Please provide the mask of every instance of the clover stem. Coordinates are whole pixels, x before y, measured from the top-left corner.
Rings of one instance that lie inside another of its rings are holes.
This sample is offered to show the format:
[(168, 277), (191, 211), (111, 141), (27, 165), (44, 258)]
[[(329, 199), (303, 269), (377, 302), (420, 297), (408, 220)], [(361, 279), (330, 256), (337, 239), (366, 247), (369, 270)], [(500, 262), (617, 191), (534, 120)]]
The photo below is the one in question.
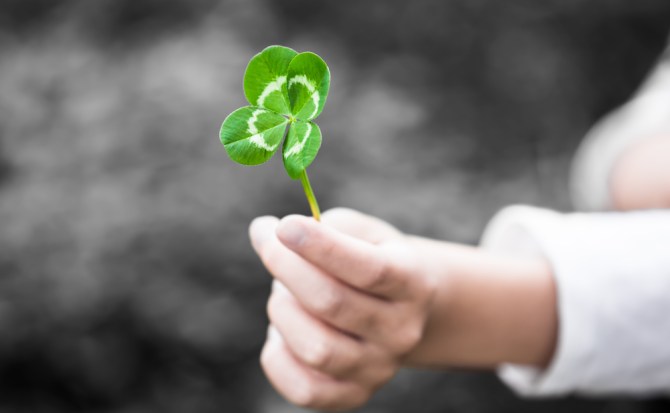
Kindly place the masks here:
[(307, 175), (306, 170), (303, 170), (300, 176), (300, 180), (302, 184), (304, 190), (310, 206), (311, 211), (313, 216), (316, 221), (320, 221), (320, 210), (317, 201), (315, 197)]

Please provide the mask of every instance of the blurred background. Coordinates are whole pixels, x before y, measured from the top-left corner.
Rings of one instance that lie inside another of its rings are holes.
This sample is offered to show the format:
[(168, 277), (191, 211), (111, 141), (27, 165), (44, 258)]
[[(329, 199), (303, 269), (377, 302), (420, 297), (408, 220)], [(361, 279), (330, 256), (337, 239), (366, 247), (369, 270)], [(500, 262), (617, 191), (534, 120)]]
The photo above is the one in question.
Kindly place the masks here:
[[(258, 357), (267, 324), (264, 308), (271, 280), (250, 249), (246, 231), (249, 221), (262, 214), (310, 213), (299, 182), (288, 179), (278, 158), (261, 167), (245, 168), (229, 160), (217, 137), (223, 117), (245, 103), (241, 78), (249, 58), (269, 44), (280, 44), (321, 54), (332, 70), (331, 95), (319, 122), (325, 141), (309, 173), (322, 209), (346, 205), (384, 218), (406, 232), (474, 244), (491, 215), (509, 203), (528, 203), (569, 211), (567, 184), (570, 158), (582, 136), (598, 118), (628, 99), (663, 50), (670, 28), (670, 3), (666, 0), (505, 0), (330, 1), (216, 0), (3, 0), (0, 4), (0, 412), (298, 412), (273, 392), (260, 371)], [(518, 398), (490, 372), (403, 372), (359, 412), (666, 412), (669, 401), (621, 398), (528, 400)]]

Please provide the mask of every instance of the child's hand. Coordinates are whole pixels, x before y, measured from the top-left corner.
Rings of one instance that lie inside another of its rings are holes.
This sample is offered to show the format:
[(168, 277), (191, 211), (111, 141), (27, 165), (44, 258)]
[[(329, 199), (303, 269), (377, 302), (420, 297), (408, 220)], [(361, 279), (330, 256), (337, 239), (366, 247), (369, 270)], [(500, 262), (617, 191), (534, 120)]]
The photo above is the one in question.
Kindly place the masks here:
[(416, 347), (421, 340), (436, 286), (435, 280), (419, 269), (421, 264), (410, 242), (396, 229), (377, 219), (347, 209), (336, 209), (323, 214), (323, 224), (303, 216), (289, 216), (280, 221), (273, 217), (258, 218), (251, 224), (250, 233), (253, 246), (275, 279), (268, 305), (268, 312), (271, 322), (268, 338), (261, 356), (262, 366), (276, 389), (290, 401), (304, 407), (324, 409), (348, 409), (364, 404), (377, 388), (392, 378), (406, 355)]

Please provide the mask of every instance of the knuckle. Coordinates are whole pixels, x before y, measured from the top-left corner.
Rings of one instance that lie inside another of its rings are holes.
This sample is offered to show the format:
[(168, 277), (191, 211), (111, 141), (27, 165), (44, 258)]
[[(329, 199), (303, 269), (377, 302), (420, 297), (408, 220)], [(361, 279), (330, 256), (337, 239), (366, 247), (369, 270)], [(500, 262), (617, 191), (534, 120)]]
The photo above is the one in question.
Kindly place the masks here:
[(300, 407), (307, 408), (317, 408), (320, 398), (320, 393), (318, 387), (313, 380), (308, 380), (300, 386), (292, 386), (292, 392), (286, 396), (292, 403)]
[(423, 329), (416, 325), (412, 325), (404, 328), (398, 333), (396, 337), (397, 349), (399, 353), (406, 353), (412, 350), (420, 342), (423, 333)]
[(314, 310), (317, 314), (317, 315), (331, 319), (338, 316), (344, 304), (345, 298), (342, 289), (334, 287), (326, 288), (317, 295), (315, 297), (313, 304)]
[(318, 369), (322, 369), (328, 366), (333, 357), (333, 348), (327, 340), (321, 339), (315, 339), (310, 342), (302, 355), (304, 361), (311, 366)]

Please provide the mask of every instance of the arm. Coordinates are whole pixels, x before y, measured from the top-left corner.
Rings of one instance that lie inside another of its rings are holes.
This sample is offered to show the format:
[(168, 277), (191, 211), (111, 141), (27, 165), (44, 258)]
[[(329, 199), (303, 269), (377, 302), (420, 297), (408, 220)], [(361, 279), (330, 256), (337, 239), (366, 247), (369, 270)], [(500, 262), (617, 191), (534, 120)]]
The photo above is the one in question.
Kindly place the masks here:
[(621, 155), (615, 164), (610, 179), (610, 189), (613, 206), (619, 210), (629, 210), (659, 208), (670, 208), (670, 135), (660, 135), (641, 140), (632, 145)]
[(573, 200), (578, 209), (590, 211), (670, 208), (670, 48), (633, 98), (628, 102), (598, 122), (589, 132), (581, 144), (573, 162), (571, 185)]
[(279, 392), (295, 404), (312, 408), (333, 409), (349, 408), (362, 404), (403, 365), (480, 367), (493, 367), (504, 362), (522, 363), (541, 367), (546, 365), (552, 354), (556, 335), (555, 287), (547, 264), (541, 259), (509, 258), (470, 247), (405, 236), (379, 220), (349, 210), (335, 210), (324, 215), (324, 226), (306, 217), (287, 217), (281, 221), (267, 217), (255, 221), (250, 229), (253, 245), (277, 282), (267, 305), (272, 327), (261, 358), (266, 373)]
[(542, 258), (517, 258), (485, 251), (479, 248), (412, 237), (410, 241), (422, 261), (423, 273), (433, 275), (437, 279), (435, 295), (422, 339), (407, 359), (408, 363), (426, 366), (452, 366), (493, 368), (503, 363), (514, 363), (546, 367), (553, 353), (557, 335), (556, 295), (554, 281), (548, 263)]

